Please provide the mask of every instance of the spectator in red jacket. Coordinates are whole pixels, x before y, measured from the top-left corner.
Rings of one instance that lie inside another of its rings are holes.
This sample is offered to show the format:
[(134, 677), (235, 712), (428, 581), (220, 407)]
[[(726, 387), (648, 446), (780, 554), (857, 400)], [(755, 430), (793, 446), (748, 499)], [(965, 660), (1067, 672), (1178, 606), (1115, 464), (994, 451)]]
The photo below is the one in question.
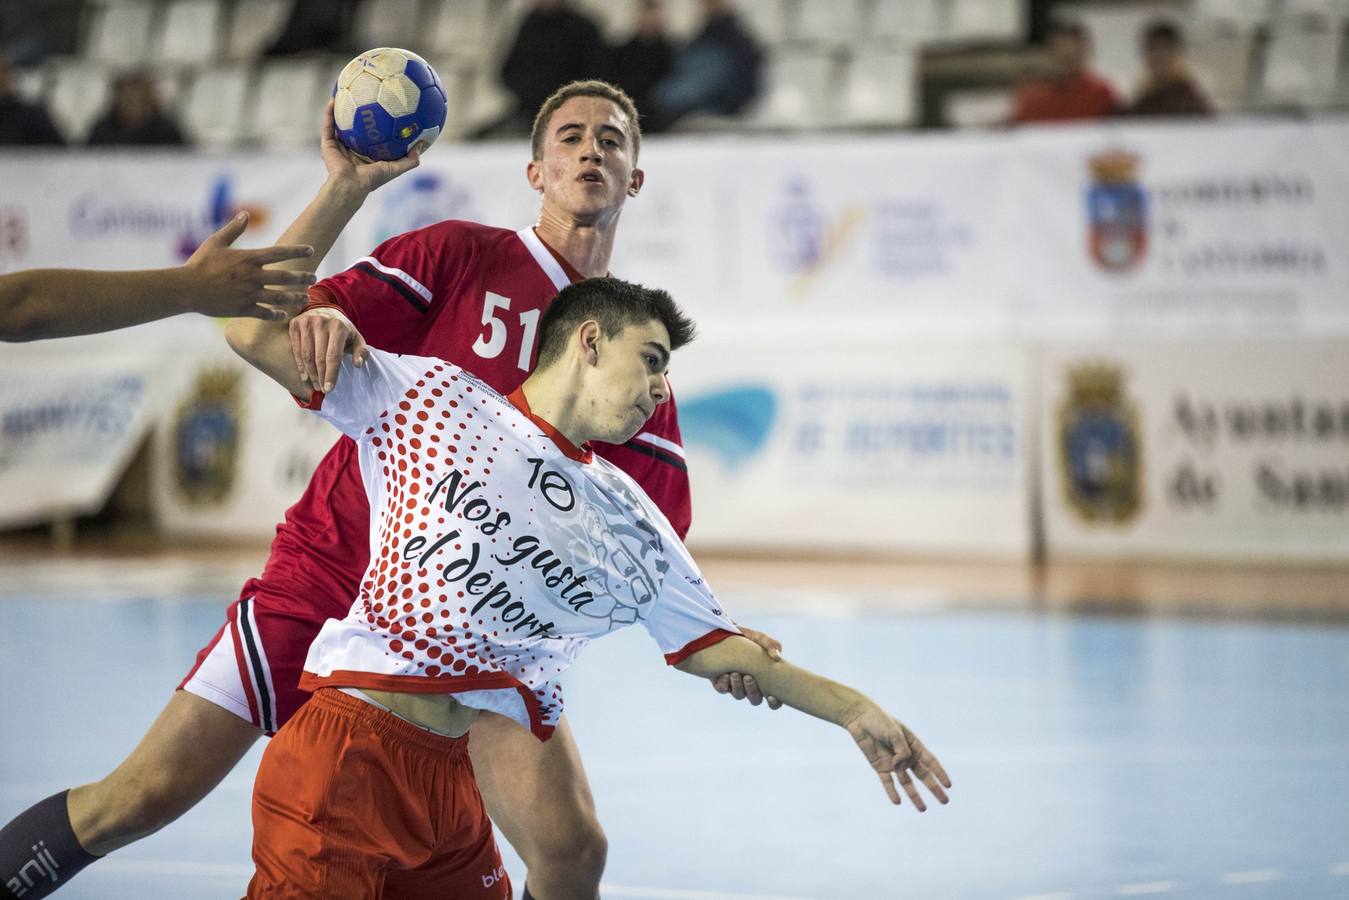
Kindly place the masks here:
[(1120, 111), (1121, 105), (1114, 90), (1104, 78), (1088, 69), (1091, 47), (1089, 35), (1080, 23), (1060, 20), (1050, 24), (1047, 35), (1047, 47), (1050, 58), (1050, 71), (1043, 77), (1026, 82), (1017, 91), (1012, 118), (1014, 124), (1093, 119), (1111, 116)]

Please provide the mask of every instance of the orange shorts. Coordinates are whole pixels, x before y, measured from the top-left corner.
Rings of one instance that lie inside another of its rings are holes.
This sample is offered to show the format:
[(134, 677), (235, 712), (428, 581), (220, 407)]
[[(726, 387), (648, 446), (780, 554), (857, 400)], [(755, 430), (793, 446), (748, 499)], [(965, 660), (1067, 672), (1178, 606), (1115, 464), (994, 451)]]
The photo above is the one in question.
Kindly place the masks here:
[(247, 890), (250, 898), (322, 898), (326, 900), (362, 900), (366, 898), (473, 898), (511, 900), (511, 888), (476, 784), (468, 754), (468, 739), (434, 735), (380, 708), (331, 688), (317, 690), (270, 742), (256, 776), (252, 806), (254, 875)]

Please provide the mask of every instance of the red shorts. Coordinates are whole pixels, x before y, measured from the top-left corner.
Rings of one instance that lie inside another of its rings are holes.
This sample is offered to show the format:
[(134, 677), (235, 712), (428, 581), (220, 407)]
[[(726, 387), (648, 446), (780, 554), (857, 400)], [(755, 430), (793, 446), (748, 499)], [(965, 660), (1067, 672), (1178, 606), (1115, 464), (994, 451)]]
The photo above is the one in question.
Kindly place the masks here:
[(252, 802), (254, 875), (248, 887), (249, 898), (399, 898), (467, 898), (471, 900), (511, 900), (511, 887), (474, 779), (466, 737), (451, 738), (433, 734), (384, 710), (338, 690), (320, 689), (267, 746), (257, 774)]
[(271, 735), (277, 732), (311, 695), (298, 686), (308, 650), (326, 618), (346, 616), (352, 599), (336, 603), (315, 600), (303, 603), (266, 587), (257, 578), (246, 584), (242, 595), (227, 609), (227, 621), (199, 654), (194, 665), (178, 687), (234, 713)]

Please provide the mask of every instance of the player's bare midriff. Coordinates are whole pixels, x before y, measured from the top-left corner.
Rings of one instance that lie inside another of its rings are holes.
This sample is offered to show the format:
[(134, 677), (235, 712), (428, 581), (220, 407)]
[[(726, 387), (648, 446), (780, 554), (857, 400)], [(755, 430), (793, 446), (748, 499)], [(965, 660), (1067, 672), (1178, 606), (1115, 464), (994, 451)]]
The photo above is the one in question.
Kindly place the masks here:
[(361, 688), (361, 692), (397, 715), (429, 730), (448, 737), (461, 737), (467, 732), (477, 716), (478, 710), (464, 706), (447, 694), (415, 694), (383, 691)]

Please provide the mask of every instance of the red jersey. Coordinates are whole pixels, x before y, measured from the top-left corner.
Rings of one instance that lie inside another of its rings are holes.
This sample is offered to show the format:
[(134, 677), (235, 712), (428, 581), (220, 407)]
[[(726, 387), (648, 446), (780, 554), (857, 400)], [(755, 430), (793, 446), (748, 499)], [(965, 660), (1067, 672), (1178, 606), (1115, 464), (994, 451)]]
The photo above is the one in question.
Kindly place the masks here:
[[(516, 390), (532, 367), (539, 319), (558, 291), (581, 276), (529, 228), (516, 232), (463, 221), (447, 221), (393, 237), (346, 270), (311, 287), (312, 304), (340, 308), (371, 347), (395, 353), (440, 357), (461, 366), (504, 395)], [(370, 509), (352, 440), (343, 436), (320, 462), (303, 496), (285, 514), (261, 577), (245, 586), (246, 593), (261, 583), (312, 604), (328, 603), (337, 617), (345, 616), (369, 560)], [(622, 446), (596, 444), (593, 449), (632, 477), (663, 512), (682, 539), (691, 522), (691, 499), (673, 399), (659, 406), (640, 434)]]
[(1017, 91), (1012, 119), (1018, 123), (1065, 121), (1108, 117), (1120, 112), (1120, 103), (1111, 85), (1103, 78), (1090, 72), (1083, 72), (1068, 77), (1039, 79), (1025, 84)]

